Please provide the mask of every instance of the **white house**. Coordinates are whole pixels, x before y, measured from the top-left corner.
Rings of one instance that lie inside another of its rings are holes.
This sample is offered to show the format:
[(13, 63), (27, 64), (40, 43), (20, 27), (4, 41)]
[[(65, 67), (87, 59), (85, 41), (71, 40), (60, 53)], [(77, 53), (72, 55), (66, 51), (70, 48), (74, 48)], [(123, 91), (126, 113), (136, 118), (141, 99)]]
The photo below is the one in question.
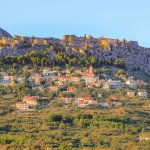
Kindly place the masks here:
[(43, 76), (48, 76), (52, 77), (56, 75), (55, 74), (52, 70), (48, 69), (44, 69), (43, 72)]
[(105, 102), (106, 103), (101, 103), (99, 104), (101, 108), (108, 108), (109, 106), (109, 104)]
[(145, 91), (140, 91), (136, 94), (140, 97), (147, 98), (148, 97), (148, 93)]
[(9, 80), (0, 79), (0, 85), (6, 86), (10, 85), (11, 81)]
[(127, 85), (131, 88), (133, 89), (137, 89), (137, 85), (135, 80), (134, 80), (132, 76), (130, 77), (125, 81), (126, 85)]
[(135, 96), (135, 92), (133, 91), (127, 91), (127, 95), (131, 97), (134, 97)]
[(121, 89), (126, 87), (125, 86), (123, 83), (122, 84), (120, 80), (115, 80), (109, 79), (108, 81), (104, 83), (103, 87), (104, 89), (108, 89), (121, 88)]

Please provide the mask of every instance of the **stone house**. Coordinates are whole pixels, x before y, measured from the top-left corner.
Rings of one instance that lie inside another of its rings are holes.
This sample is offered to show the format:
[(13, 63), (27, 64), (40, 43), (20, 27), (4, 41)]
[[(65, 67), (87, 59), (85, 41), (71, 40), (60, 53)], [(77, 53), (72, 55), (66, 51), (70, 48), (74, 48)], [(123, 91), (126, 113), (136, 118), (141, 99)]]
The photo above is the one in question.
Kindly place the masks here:
[(117, 96), (113, 95), (110, 95), (109, 98), (111, 100), (117, 100)]
[(31, 82), (35, 82), (35, 84), (38, 84), (42, 82), (43, 80), (42, 76), (39, 74), (32, 74), (29, 78), (30, 83)]
[(91, 97), (84, 97), (84, 101), (89, 104), (91, 104), (93, 102), (93, 98)]
[(114, 105), (116, 107), (122, 106), (124, 104), (122, 102), (116, 101), (112, 101), (112, 105)]
[(58, 91), (59, 87), (57, 86), (48, 86), (48, 90), (49, 88), (50, 90), (55, 92)]
[(73, 92), (77, 91), (77, 88), (74, 86), (69, 86), (67, 89), (68, 92)]
[(4, 78), (2, 79), (0, 79), (0, 84), (6, 86), (8, 85), (13, 86), (15, 84), (16, 78), (15, 76), (11, 76), (7, 75), (2, 77)]
[(7, 86), (11, 84), (10, 80), (8, 80), (0, 79), (0, 85)]
[(25, 102), (20, 102), (16, 103), (16, 109), (25, 111), (29, 110), (29, 104), (28, 104)]
[(75, 83), (79, 83), (81, 79), (80, 77), (71, 76), (71, 82)]
[(148, 93), (145, 91), (139, 91), (137, 94), (139, 97), (146, 98), (148, 97)]
[(85, 107), (89, 105), (97, 105), (97, 101), (94, 101), (92, 97), (79, 97), (81, 98), (76, 98), (75, 103), (80, 107)]
[(102, 83), (103, 82), (98, 81), (96, 82), (88, 82), (87, 85), (89, 87), (101, 87)]
[(82, 76), (82, 79), (85, 80), (86, 84), (86, 85), (90, 82), (96, 82), (97, 80), (97, 78), (89, 76)]
[(72, 98), (64, 97), (60, 98), (63, 100), (65, 104), (68, 104), (72, 102)]
[(54, 76), (53, 79), (56, 80), (64, 82), (68, 82), (66, 81), (70, 82), (71, 81), (71, 77), (67, 76), (69, 77), (63, 76)]
[(78, 104), (79, 107), (85, 107), (89, 105), (84, 101), (79, 101)]
[(29, 105), (32, 106), (36, 106), (38, 102), (37, 98), (33, 96), (26, 96), (23, 98), (23, 102), (25, 102)]
[(64, 84), (62, 80), (57, 81), (55, 83), (59, 86), (63, 86)]
[(104, 109), (109, 107), (109, 104), (105, 102), (106, 103), (102, 102), (104, 103), (100, 103), (99, 106)]
[(135, 92), (133, 91), (127, 91), (127, 95), (131, 97), (134, 97), (135, 96)]
[(120, 89), (125, 88), (125, 85), (118, 80), (112, 80), (110, 79), (104, 83), (103, 86), (104, 89), (109, 89), (122, 88)]
[(137, 89), (137, 85), (135, 80), (134, 80), (132, 76), (130, 77), (125, 81), (126, 85), (127, 85), (132, 89)]
[(8, 76), (8, 73), (6, 72), (0, 72), (0, 76), (4, 77), (2, 76)]
[(52, 70), (48, 69), (44, 69), (43, 72), (43, 76), (47, 76), (54, 77), (55, 75), (55, 74)]

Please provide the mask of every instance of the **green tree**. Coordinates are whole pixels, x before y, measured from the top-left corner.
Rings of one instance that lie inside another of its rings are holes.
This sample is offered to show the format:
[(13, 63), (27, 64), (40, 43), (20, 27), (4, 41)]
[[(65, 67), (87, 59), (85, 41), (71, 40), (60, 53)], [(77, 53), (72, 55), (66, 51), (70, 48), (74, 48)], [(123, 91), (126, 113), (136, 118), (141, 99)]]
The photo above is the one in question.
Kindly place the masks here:
[(54, 45), (52, 45), (50, 46), (50, 50), (53, 54), (55, 49)]
[(51, 114), (49, 117), (49, 121), (56, 122), (61, 122), (63, 118), (62, 119), (62, 115), (56, 114)]
[(122, 59), (118, 59), (114, 61), (114, 66), (122, 68), (125, 68), (125, 63)]

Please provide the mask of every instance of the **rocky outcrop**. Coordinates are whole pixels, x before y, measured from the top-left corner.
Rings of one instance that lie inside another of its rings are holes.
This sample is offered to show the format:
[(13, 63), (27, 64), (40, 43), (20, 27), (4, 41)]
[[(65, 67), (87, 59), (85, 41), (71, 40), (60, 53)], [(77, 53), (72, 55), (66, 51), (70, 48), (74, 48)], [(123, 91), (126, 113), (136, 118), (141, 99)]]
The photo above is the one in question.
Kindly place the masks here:
[(0, 27), (0, 39), (3, 37), (12, 37), (8, 32), (4, 30)]
[[(150, 49), (146, 48), (144, 48), (139, 46), (135, 49), (130, 49), (132, 50), (127, 49), (123, 49), (119, 48), (114, 49), (111, 53), (111, 57), (110, 55), (109, 59), (113, 58), (111, 59), (123, 59), (125, 62), (127, 68), (133, 70), (139, 70), (144, 72), (150, 75)], [(108, 59), (108, 57), (103, 57), (106, 59)]]
[[(74, 37), (66, 41), (63, 38), (62, 40), (58, 39), (51, 38), (45, 46), (43, 45), (39, 45), (34, 47), (28, 48), (22, 48), (18, 46), (17, 48), (17, 46), (13, 48), (7, 47), (2, 47), (0, 50), (0, 56), (16, 56), (23, 55), (33, 50), (37, 51), (38, 52), (44, 49), (45, 49), (49, 50), (51, 45), (54, 45), (55, 49), (57, 47), (56, 53), (61, 49), (62, 52), (62, 48), (67, 54), (70, 53), (77, 53), (81, 52), (81, 53), (85, 51), (89, 53), (97, 59), (101, 60), (116, 59), (123, 59), (125, 62), (127, 68), (133, 70), (133, 69), (142, 71), (150, 75), (150, 49), (148, 48), (140, 47), (136, 41), (120, 41), (119, 45), (117, 42), (119, 42), (118, 41), (114, 39), (105, 39), (109, 41), (107, 42), (112, 42), (111, 49), (108, 50), (103, 48), (101, 44), (99, 43), (99, 39), (94, 38), (88, 39), (83, 38), (85, 37), (80, 37), (72, 36)], [(50, 55), (52, 54), (49, 54), (50, 58), (51, 57)]]

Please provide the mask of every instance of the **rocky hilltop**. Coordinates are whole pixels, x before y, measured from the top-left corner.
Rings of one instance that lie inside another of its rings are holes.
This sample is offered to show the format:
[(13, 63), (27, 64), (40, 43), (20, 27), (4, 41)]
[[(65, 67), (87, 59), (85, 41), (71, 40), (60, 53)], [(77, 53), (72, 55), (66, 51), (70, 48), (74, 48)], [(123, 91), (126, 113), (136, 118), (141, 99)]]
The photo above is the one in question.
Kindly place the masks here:
[[(42, 38), (30, 37), (20, 36), (14, 35), (14, 37), (12, 37), (6, 32), (4, 37), (4, 32), (2, 38), (0, 41), (0, 56), (4, 57), (7, 56), (16, 56), (23, 55), (34, 50), (38, 52), (42, 51), (43, 50), (47, 50), (49, 53), (49, 57), (50, 59), (55, 56), (56, 53), (63, 50), (67, 54), (71, 54), (75, 55), (80, 54), (82, 58), (82, 54), (87, 53), (90, 57), (94, 57), (96, 61), (103, 61), (115, 59), (120, 59), (124, 60), (125, 64), (128, 69), (135, 70), (139, 70), (144, 72), (150, 75), (150, 49), (139, 46), (137, 41), (131, 41), (115, 39), (106, 38), (102, 37), (98, 38), (95, 38), (90, 35), (81, 37), (78, 37), (74, 35), (64, 35), (63, 39), (51, 38)], [(52, 51), (53, 48), (53, 53)]]
[(12, 37), (8, 32), (4, 30), (0, 27), (0, 39), (2, 39), (2, 37)]

